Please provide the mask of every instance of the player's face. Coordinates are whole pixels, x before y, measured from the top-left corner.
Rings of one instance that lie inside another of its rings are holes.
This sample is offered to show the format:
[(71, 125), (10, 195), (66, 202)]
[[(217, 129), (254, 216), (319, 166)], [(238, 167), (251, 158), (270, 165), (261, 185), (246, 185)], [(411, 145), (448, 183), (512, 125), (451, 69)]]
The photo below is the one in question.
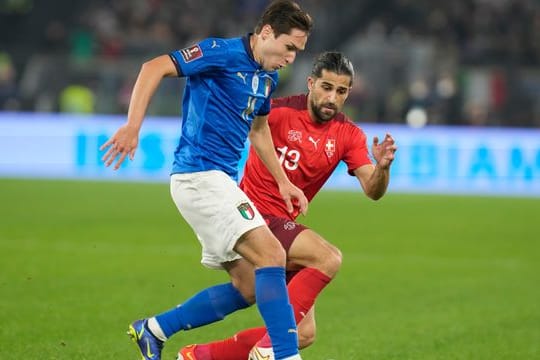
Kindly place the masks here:
[(308, 110), (313, 120), (319, 123), (323, 123), (332, 120), (343, 108), (345, 101), (349, 94), (351, 83), (351, 77), (347, 75), (339, 75), (331, 71), (323, 70), (320, 78), (308, 77), (308, 84), (309, 93), (308, 98), (309, 108)]
[(268, 25), (265, 25), (262, 30), (260, 36), (261, 40), (260, 47), (260, 56), (258, 60), (262, 66), (264, 70), (269, 71), (277, 70), (286, 66), (294, 62), (298, 51), (304, 50), (307, 40), (308, 34), (305, 32), (298, 29), (292, 29), (290, 34), (282, 34), (275, 38), (272, 28)]

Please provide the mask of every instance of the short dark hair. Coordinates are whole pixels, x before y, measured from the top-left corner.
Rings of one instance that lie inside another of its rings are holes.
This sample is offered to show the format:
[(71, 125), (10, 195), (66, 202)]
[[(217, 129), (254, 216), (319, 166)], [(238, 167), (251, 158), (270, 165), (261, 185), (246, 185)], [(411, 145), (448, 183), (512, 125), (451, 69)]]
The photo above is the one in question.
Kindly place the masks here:
[(313, 24), (311, 16), (302, 10), (298, 4), (293, 1), (287, 0), (275, 0), (266, 8), (255, 28), (255, 33), (259, 34), (261, 31), (264, 25), (270, 25), (274, 32), (275, 38), (282, 34), (290, 34), (293, 29), (298, 29), (307, 33), (311, 31)]
[(322, 76), (322, 71), (325, 70), (335, 73), (339, 75), (347, 75), (351, 77), (351, 86), (354, 76), (354, 69), (351, 61), (340, 52), (335, 52), (325, 52), (319, 55), (314, 62), (311, 74), (312, 77), (319, 78)]

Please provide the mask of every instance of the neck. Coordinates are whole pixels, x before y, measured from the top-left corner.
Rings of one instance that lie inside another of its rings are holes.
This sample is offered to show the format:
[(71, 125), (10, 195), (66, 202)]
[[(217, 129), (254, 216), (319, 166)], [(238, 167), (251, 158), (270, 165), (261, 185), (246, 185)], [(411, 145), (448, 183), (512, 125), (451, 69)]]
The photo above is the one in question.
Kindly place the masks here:
[(261, 60), (260, 62), (260, 57), (258, 53), (258, 35), (254, 33), (252, 34), (251, 35), (249, 40), (250, 44), (250, 45), (255, 61), (261, 65), (262, 65)]
[(316, 124), (320, 124), (316, 115), (313, 110), (312, 104), (311, 101), (310, 92), (307, 97), (307, 107), (308, 113), (310, 117), (311, 122), (315, 123)]

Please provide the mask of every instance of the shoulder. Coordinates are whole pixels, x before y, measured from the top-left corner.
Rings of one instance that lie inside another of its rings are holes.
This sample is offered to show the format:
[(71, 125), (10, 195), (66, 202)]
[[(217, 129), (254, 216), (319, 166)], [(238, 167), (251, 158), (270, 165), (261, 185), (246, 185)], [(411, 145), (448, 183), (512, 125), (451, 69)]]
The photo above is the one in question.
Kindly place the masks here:
[(208, 62), (215, 63), (220, 63), (224, 58), (224, 54), (229, 54), (229, 44), (226, 39), (216, 38), (206, 38), (187, 47), (173, 51), (169, 54), (174, 57), (179, 63), (187, 64), (188, 63), (204, 63)]
[(204, 39), (194, 46), (199, 46), (203, 54), (202, 55), (224, 56), (230, 53), (231, 49), (235, 47), (235, 43), (232, 39), (216, 38), (213, 37)]
[(209, 48), (219, 49), (223, 47), (230, 48), (228, 47), (235, 46), (238, 39), (236, 38), (226, 38), (210, 37), (204, 39), (199, 42), (199, 44)]
[(290, 124), (291, 122), (302, 121), (303, 116), (307, 116), (307, 101), (306, 97), (302, 95), (274, 98), (271, 101), (271, 110), (269, 116), (269, 124), (277, 123), (282, 124), (279, 126), (285, 126), (285, 123)]
[(302, 111), (303, 110), (307, 110), (307, 97), (304, 93), (299, 95), (295, 95), (286, 97), (274, 98), (271, 103), (272, 110), (277, 109), (287, 109), (298, 110)]
[(270, 117), (276, 119), (274, 118), (295, 117), (302, 116), (302, 114), (307, 113), (307, 97), (304, 95), (296, 95), (294, 96), (275, 98), (271, 100), (271, 108)]
[(223, 46), (230, 50), (234, 50), (239, 49), (244, 50), (244, 47), (243, 42), (241, 37), (227, 38), (222, 38), (213, 37), (205, 39), (207, 40), (215, 47), (219, 47)]
[(354, 129), (354, 130), (362, 132), (362, 131), (358, 125), (346, 115), (342, 112), (339, 112), (334, 119), (336, 123), (340, 124), (343, 128), (348, 129)]
[(339, 133), (343, 136), (352, 140), (356, 140), (353, 142), (357, 142), (357, 140), (365, 141), (366, 137), (365, 133), (359, 125), (353, 121), (346, 115), (343, 113), (339, 113), (335, 118), (335, 123), (340, 129)]

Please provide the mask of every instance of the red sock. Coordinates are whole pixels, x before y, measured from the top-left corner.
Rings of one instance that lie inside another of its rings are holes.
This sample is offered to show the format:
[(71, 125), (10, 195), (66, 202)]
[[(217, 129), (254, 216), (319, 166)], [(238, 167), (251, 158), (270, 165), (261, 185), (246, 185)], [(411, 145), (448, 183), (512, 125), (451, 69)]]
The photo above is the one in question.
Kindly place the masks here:
[[(288, 290), (290, 302), (293, 308), (295, 319), (297, 324), (302, 320), (314, 304), (317, 296), (331, 280), (331, 278), (315, 268), (304, 268), (297, 273), (290, 281), (288, 285)], [(271, 347), (271, 342), (269, 336), (265, 334), (258, 344), (264, 347)]]
[(317, 296), (331, 280), (331, 278), (315, 268), (304, 268), (297, 273), (289, 282), (288, 287), (289, 298), (294, 312), (295, 319), (297, 324), (302, 320), (314, 304)]
[(221, 341), (216, 341), (208, 344), (196, 346), (198, 347), (196, 348), (208, 346), (212, 360), (230, 360), (247, 359), (250, 351), (257, 342), (266, 332), (266, 327), (261, 327), (259, 328), (253, 328), (242, 331), (236, 334), (232, 337)]

